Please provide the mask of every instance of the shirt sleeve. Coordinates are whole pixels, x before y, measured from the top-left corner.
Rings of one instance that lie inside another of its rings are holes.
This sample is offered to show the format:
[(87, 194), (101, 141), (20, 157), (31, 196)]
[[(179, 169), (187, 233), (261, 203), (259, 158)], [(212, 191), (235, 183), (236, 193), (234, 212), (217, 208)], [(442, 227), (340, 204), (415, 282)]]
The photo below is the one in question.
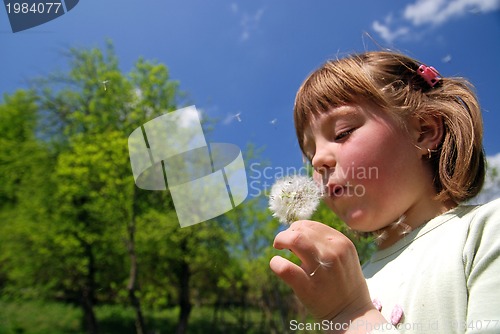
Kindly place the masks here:
[(462, 324), (456, 324), (458, 332), (471, 333), (500, 333), (500, 199), (481, 206), (471, 222), (467, 239), (464, 249), (464, 266), (468, 293), (467, 314), (466, 323)]

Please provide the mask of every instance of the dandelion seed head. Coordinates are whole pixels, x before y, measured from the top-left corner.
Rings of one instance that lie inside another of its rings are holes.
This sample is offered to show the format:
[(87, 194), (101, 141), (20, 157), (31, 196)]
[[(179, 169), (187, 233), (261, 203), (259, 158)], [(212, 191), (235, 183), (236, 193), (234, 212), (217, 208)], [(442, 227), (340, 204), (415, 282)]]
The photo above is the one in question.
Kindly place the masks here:
[(321, 188), (309, 177), (301, 175), (283, 177), (276, 181), (271, 190), (269, 198), (269, 207), (273, 214), (280, 222), (288, 225), (297, 220), (301, 220), (310, 218), (319, 204), (322, 195)]

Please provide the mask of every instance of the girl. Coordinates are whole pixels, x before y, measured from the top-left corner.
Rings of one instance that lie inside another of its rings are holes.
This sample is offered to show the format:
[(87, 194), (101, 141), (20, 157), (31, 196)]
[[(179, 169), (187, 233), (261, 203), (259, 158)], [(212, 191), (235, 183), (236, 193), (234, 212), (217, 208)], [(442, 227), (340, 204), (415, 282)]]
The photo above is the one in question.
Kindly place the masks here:
[(354, 245), (342, 234), (323, 224), (311, 221), (298, 221), (275, 237), (274, 248), (289, 249), (300, 258), (302, 265), (298, 266), (278, 256), (270, 261), (271, 269), (288, 284), (314, 317), (321, 321), (321, 328), (332, 333), (365, 333), (392, 332), (429, 333), (500, 332), (500, 200), (481, 206), (469, 206), (462, 204), (479, 193), (484, 180), (485, 160), (482, 145), (482, 119), (477, 99), (469, 82), (459, 78), (442, 78), (435, 69), (396, 52), (378, 51), (354, 55), (326, 63), (307, 78), (298, 91), (294, 109), (296, 132), (301, 149), (314, 168), (314, 178), (325, 187), (325, 203), (355, 231), (376, 233), (380, 247), (368, 263), (361, 269)]

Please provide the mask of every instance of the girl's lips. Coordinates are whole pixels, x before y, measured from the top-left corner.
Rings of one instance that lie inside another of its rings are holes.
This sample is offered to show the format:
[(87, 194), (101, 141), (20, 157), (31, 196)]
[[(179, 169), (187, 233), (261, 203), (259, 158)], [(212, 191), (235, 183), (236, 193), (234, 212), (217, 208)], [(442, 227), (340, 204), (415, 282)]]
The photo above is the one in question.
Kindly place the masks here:
[(337, 184), (328, 184), (327, 187), (327, 195), (330, 197), (339, 197), (343, 195), (344, 193), (345, 187), (341, 185)]

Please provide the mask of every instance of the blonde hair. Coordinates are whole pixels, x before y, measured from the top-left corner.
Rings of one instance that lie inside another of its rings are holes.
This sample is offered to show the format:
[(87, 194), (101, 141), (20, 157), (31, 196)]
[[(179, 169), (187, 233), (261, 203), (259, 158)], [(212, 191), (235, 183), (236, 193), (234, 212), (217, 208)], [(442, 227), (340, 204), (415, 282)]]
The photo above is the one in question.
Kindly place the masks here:
[(350, 104), (358, 104), (362, 101), (372, 103), (401, 120), (403, 126), (410, 117), (434, 116), (443, 119), (443, 138), (438, 148), (429, 159), (434, 175), (434, 186), (440, 200), (452, 200), (457, 203), (468, 200), (477, 195), (483, 185), (485, 173), (485, 158), (482, 142), (483, 127), (480, 107), (472, 85), (466, 79), (455, 77), (444, 77), (432, 88), (416, 71), (422, 63), (405, 55), (388, 51), (373, 51), (353, 55), (340, 59), (327, 62), (308, 77), (297, 91), (294, 109), (294, 120), (299, 145), (304, 153), (304, 135), (312, 119), (334, 107)]

